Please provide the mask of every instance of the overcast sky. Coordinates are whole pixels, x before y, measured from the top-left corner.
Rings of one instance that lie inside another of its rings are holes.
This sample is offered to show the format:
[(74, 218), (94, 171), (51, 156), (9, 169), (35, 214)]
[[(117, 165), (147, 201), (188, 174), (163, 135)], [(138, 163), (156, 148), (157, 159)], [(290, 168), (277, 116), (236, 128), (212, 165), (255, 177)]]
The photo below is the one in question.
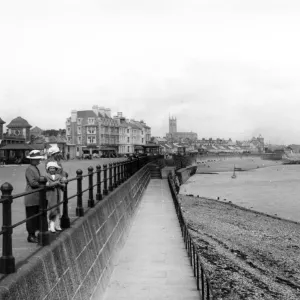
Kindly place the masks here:
[(111, 108), (112, 112), (122, 111), (126, 117), (145, 120), (152, 128), (152, 136), (164, 136), (168, 129), (169, 114), (176, 116), (178, 131), (196, 131), (199, 137), (246, 139), (262, 134), (271, 143), (300, 143), (300, 1), (256, 0), (181, 0), (87, 0), (81, 1), (1, 0), (0, 5), (0, 116), (7, 124), (18, 115), (26, 119), (30, 124), (45, 129), (65, 127), (65, 121), (72, 109), (83, 110), (91, 109), (94, 104)]

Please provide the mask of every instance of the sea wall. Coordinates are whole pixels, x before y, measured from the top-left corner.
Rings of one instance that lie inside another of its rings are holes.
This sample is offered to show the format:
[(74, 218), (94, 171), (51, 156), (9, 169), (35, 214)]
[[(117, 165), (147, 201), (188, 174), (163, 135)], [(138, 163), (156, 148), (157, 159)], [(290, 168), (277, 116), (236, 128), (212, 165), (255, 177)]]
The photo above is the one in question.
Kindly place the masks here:
[(180, 185), (185, 183), (190, 177), (196, 173), (197, 167), (198, 166), (190, 166), (188, 167), (176, 170), (176, 174), (178, 177)]
[(16, 273), (9, 275), (0, 282), (0, 300), (7, 300), (61, 299), (86, 300), (91, 299), (93, 293), (103, 294), (111, 276), (119, 251), (123, 245), (142, 195), (150, 180), (150, 173), (147, 166), (145, 166), (124, 183), (108, 195), (93, 208), (88, 211), (85, 216), (76, 220), (69, 229), (61, 233), (53, 243), (32, 254), (27, 263), (18, 269)]

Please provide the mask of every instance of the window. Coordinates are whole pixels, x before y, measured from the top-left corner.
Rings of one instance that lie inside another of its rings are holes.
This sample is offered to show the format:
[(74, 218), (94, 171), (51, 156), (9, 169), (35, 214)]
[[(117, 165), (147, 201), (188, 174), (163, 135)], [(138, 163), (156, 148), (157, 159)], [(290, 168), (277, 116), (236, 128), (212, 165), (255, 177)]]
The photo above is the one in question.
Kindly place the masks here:
[(142, 135), (144, 134), (142, 130), (142, 133), (141, 131)]
[(127, 133), (129, 133), (129, 129), (127, 129)]
[(127, 142), (129, 143), (130, 142), (130, 138), (128, 136), (127, 138)]
[(71, 128), (69, 127), (67, 127), (67, 134), (71, 134)]
[(70, 136), (67, 138), (68, 142), (72, 142), (70, 141), (72, 140)]
[(94, 118), (88, 118), (88, 124), (94, 124), (95, 120)]
[(82, 118), (81, 120), (81, 118), (77, 118), (77, 124), (80, 125), (81, 123)]
[(81, 144), (81, 137), (79, 137), (81, 136), (77, 137), (78, 144)]
[(87, 133), (90, 134), (96, 134), (96, 127), (88, 127), (87, 129)]
[(128, 145), (127, 150), (127, 152), (130, 152), (130, 147)]
[(77, 129), (77, 133), (80, 134), (81, 134), (81, 126), (78, 126)]
[(142, 138), (142, 143), (144, 143), (144, 138)]
[(96, 142), (96, 137), (94, 136), (88, 136), (87, 139), (87, 144), (95, 144)]

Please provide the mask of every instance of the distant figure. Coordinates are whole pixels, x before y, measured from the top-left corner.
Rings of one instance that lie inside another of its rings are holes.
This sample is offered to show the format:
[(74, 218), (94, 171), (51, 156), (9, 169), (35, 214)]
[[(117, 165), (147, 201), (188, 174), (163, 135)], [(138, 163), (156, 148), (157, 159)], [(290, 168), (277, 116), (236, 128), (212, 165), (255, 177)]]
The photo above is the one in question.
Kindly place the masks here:
[(66, 156), (67, 160), (71, 159), (70, 158), (70, 154), (68, 152)]

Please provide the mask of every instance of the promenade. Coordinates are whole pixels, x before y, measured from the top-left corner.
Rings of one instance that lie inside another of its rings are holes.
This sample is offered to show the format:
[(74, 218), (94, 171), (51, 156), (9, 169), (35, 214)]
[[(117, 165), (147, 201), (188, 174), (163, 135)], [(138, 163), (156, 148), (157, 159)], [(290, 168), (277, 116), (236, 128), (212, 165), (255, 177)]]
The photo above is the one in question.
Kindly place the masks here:
[(136, 216), (124, 246), (120, 253), (104, 297), (95, 294), (93, 299), (119, 300), (153, 300), (157, 299), (188, 300), (200, 299), (199, 291), (196, 288), (196, 284), (185, 248), (167, 180), (152, 179), (149, 184), (143, 196)]

